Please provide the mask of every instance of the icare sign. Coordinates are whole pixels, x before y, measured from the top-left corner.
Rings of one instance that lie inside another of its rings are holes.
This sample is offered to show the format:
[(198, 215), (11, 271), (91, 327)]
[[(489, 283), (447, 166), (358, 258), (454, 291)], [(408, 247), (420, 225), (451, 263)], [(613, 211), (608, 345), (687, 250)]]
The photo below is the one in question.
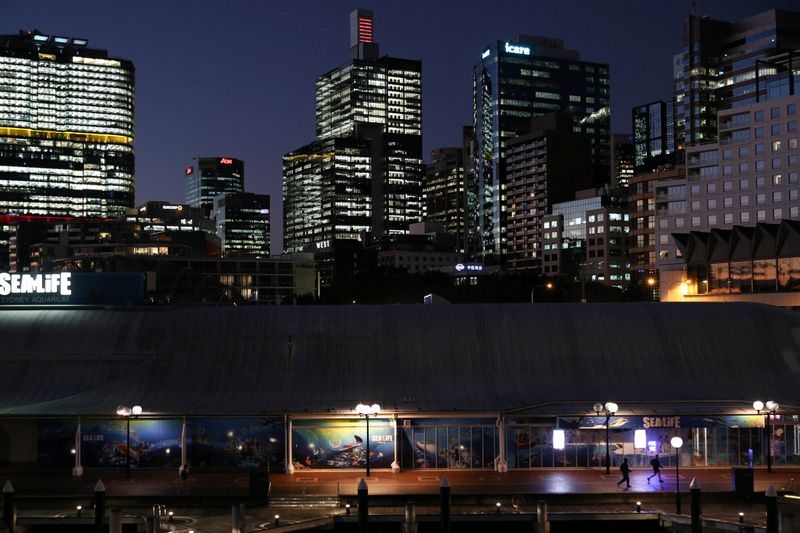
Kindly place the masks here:
[(40, 294), (41, 295), (53, 295), (68, 296), (72, 294), (71, 285), (71, 272), (62, 272), (60, 273), (36, 274), (22, 274), (0, 273), (0, 296)]
[(519, 45), (517, 45), (507, 42), (505, 44), (505, 52), (514, 54), (523, 55), (529, 56), (531, 52), (530, 47)]

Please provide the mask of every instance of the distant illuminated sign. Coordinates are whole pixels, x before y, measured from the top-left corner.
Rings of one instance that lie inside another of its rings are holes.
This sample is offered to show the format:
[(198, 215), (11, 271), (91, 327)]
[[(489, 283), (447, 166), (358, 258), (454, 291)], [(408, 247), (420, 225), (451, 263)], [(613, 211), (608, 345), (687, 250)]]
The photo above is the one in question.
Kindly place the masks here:
[(193, 167), (186, 167), (185, 171), (185, 175), (189, 175), (193, 173)]
[(484, 59), (490, 55), (490, 49), (487, 49), (482, 53), (481, 58)]
[(221, 163), (219, 164), (232, 164), (233, 161), (232, 158), (221, 158), (219, 162)]
[(62, 273), (42, 274), (22, 274), (0, 273), (0, 296), (6, 296), (14, 294), (52, 294), (68, 296), (72, 294), (71, 287), (71, 272), (60, 272)]
[(169, 210), (182, 211), (183, 207), (182, 205), (172, 205), (166, 204), (162, 206), (162, 209), (167, 210)]
[(265, 208), (259, 210), (259, 214), (266, 215), (270, 213), (270, 210)]
[(467, 263), (457, 263), (454, 268), (457, 273), (482, 272), (483, 270), (483, 264)]
[(649, 453), (654, 453), (658, 451), (658, 442), (656, 441), (648, 441), (647, 444), (647, 449)]
[(505, 50), (507, 53), (511, 53), (520, 55), (524, 55), (529, 56), (531, 51), (530, 47), (519, 45), (517, 45), (507, 42), (505, 44)]

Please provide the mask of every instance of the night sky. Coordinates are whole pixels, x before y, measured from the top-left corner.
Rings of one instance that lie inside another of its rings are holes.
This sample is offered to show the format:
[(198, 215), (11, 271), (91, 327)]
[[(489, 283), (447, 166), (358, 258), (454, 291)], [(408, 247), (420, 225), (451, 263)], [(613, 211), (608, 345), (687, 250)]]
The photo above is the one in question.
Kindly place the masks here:
[[(681, 26), (691, 7), (691, 0), (590, 0), (547, 2), (537, 0), (391, 1), (361, 1), (195, 0), (0, 0), (0, 34), (36, 28), (46, 34), (88, 38), (90, 47), (109, 50), (111, 56), (131, 59), (136, 67), (136, 127), (137, 205), (149, 200), (183, 201), (183, 169), (196, 156), (232, 156), (245, 160), (245, 190), (272, 195), (273, 253), (280, 252), (281, 188), (281, 155), (315, 139), (314, 97), (315, 77), (349, 60), (349, 12), (358, 7), (375, 10), (375, 37), (384, 55), (423, 60), (423, 139), (426, 155), (432, 148), (460, 144), (462, 125), (471, 123), (471, 71), (484, 47), (493, 40), (510, 39), (521, 33), (561, 38), (585, 60), (610, 63), (613, 131), (630, 133), (631, 107), (671, 96), (672, 56), (681, 49)], [(797, 0), (699, 0), (702, 14), (733, 21), (772, 8), (800, 9)]]

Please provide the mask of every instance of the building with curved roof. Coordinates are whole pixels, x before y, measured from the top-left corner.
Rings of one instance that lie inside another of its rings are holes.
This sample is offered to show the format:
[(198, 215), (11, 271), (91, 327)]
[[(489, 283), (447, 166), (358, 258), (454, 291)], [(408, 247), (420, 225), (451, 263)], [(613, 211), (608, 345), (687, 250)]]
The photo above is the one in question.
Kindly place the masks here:
[[(590, 465), (599, 429), (617, 428), (621, 453), (640, 454), (632, 441), (636, 429), (687, 431), (687, 441), (699, 433), (724, 431), (725, 449), (731, 449), (731, 428), (748, 432), (748, 442), (764, 432), (764, 417), (752, 409), (754, 399), (778, 401), (784, 462), (800, 462), (797, 438), (800, 371), (800, 315), (774, 307), (752, 304), (627, 304), (207, 307), (87, 309), (0, 309), (0, 365), (0, 432), (16, 433), (10, 446), (22, 435), (39, 440), (59, 432), (72, 438), (78, 418), (89, 424), (114, 426), (116, 405), (143, 405), (142, 421), (176, 424), (194, 442), (201, 442), (191, 423), (206, 427), (258, 420), (243, 426), (271, 426), (285, 453), (274, 452), (280, 463), (336, 468), (343, 453), (351, 460), (365, 423), (353, 411), (357, 403), (380, 403), (382, 415), (372, 422), (376, 446), (392, 444), (385, 454), (407, 467), (439, 467), (443, 453), (450, 468), (452, 442), (474, 449), (480, 442), (480, 458), (467, 460), (470, 466), (493, 467), (504, 454), (515, 456), (514, 467), (541, 466), (548, 460), (543, 452), (534, 466), (533, 448), (552, 446), (552, 431), (563, 427), (573, 432), (571, 443), (586, 445), (586, 461), (576, 446), (574, 464)], [(315, 443), (314, 439), (327, 442), (327, 454), (299, 458), (294, 448)], [(592, 411), (594, 402), (617, 401), (620, 410), (607, 420), (604, 413)], [(726, 453), (727, 464), (741, 463), (741, 449)]]

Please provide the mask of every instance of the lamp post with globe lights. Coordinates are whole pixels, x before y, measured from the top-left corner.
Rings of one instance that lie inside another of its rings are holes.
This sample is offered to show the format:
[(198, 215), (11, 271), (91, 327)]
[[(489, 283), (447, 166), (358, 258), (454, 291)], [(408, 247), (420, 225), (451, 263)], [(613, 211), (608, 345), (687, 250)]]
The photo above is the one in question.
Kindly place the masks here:
[(599, 417), (605, 410), (606, 447), (606, 475), (610, 474), (610, 464), (611, 460), (610, 449), (610, 437), (609, 433), (610, 418), (618, 411), (619, 407), (615, 402), (607, 402), (604, 404), (598, 402), (593, 405), (593, 409)]
[(675, 466), (676, 470), (676, 514), (681, 514), (681, 504), (679, 484), (679, 471), (680, 455), (679, 457), (680, 449), (683, 444), (683, 440), (680, 436), (676, 436), (671, 438), (670, 443), (675, 448), (676, 464)]
[(770, 400), (765, 403), (759, 400), (753, 402), (753, 407), (760, 415), (763, 410), (765, 413), (766, 443), (766, 449), (767, 469), (768, 473), (772, 473), (772, 452), (771, 448), (772, 426), (772, 416), (779, 410), (779, 405), (777, 402)]
[(368, 405), (359, 403), (355, 409), (356, 413), (360, 416), (364, 416), (366, 421), (366, 476), (370, 477), (370, 446), (369, 423), (369, 416), (377, 416), (381, 411), (380, 405), (376, 404)]
[(125, 417), (126, 421), (126, 478), (130, 479), (130, 420), (131, 416), (136, 417), (142, 414), (142, 407), (138, 405), (131, 407), (120, 405), (116, 407), (116, 414), (119, 416)]

